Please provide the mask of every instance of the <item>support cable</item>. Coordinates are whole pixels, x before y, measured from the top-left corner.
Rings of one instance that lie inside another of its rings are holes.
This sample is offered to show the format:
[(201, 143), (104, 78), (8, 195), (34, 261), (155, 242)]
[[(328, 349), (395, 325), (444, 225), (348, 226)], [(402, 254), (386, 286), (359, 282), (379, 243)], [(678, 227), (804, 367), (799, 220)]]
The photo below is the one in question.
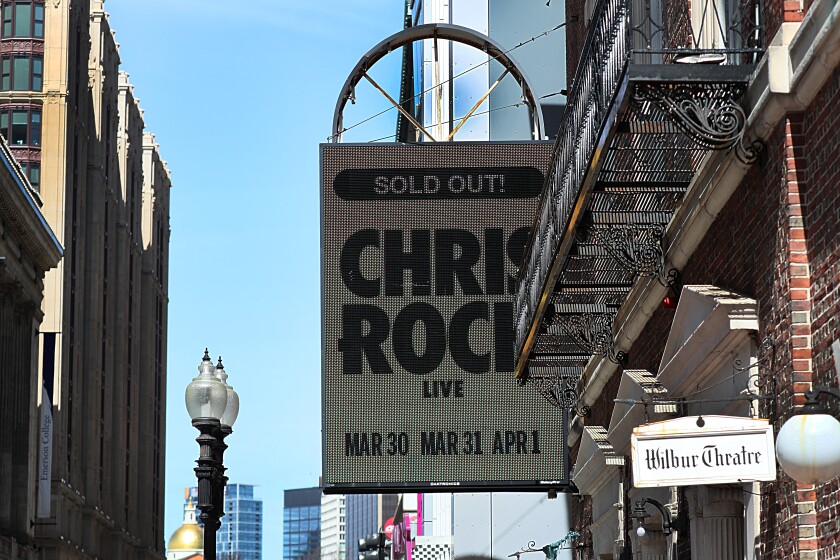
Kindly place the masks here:
[[(520, 102), (513, 103), (500, 107), (474, 113), (470, 116), (478, 116), (506, 109), (520, 107), (524, 105), (524, 101), (518, 101)], [(371, 140), (366, 143), (373, 143), (390, 138), (396, 137), (398, 133), (394, 133)], [(566, 94), (563, 92), (557, 92), (540, 97), (539, 99), (543, 99), (549, 97), (560, 94)], [(431, 125), (436, 127), (436, 124)]]
[[(502, 55), (506, 55), (519, 48), (551, 33), (567, 25), (567, 22), (563, 22), (550, 29), (545, 31), (518, 44), (506, 51), (502, 53), (452, 76), (446, 80), (401, 101), (398, 105), (414, 100), (421, 96), (433, 91), (438, 88), (462, 76), (496, 60)], [(350, 126), (342, 128), (337, 134), (328, 136), (326, 141), (331, 141), (344, 133), (370, 121), (394, 109), (393, 105)], [(571, 22), (577, 22), (576, 18), (571, 18)], [(562, 91), (550, 95), (556, 95)]]

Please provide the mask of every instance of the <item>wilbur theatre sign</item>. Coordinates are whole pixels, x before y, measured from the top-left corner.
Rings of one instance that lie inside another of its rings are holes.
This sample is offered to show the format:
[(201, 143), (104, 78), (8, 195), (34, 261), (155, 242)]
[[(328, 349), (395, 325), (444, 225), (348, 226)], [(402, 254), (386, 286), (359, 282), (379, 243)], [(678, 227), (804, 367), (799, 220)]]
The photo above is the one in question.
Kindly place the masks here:
[(421, 144), (325, 144), (321, 146), (322, 272), (323, 484), (326, 492), (403, 490), (409, 488), (453, 491), (486, 488), (558, 488), (567, 482), (563, 411), (550, 406), (535, 390), (516, 386), (513, 376), (515, 363), (513, 306), (517, 267), (523, 255), (553, 145), (546, 142), (487, 143), (449, 142)]
[(775, 480), (776, 470), (772, 426), (764, 419), (723, 416), (691, 416), (644, 425), (634, 429), (631, 438), (634, 487), (685, 486)]

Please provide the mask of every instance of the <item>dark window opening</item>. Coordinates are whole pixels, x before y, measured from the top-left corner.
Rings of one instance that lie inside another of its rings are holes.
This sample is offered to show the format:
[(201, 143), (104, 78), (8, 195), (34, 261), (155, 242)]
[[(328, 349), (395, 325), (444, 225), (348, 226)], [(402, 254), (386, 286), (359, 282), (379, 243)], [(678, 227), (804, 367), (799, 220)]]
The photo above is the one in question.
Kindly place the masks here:
[(10, 146), (41, 146), (42, 116), (40, 108), (16, 107), (11, 109), (0, 107), (0, 132)]

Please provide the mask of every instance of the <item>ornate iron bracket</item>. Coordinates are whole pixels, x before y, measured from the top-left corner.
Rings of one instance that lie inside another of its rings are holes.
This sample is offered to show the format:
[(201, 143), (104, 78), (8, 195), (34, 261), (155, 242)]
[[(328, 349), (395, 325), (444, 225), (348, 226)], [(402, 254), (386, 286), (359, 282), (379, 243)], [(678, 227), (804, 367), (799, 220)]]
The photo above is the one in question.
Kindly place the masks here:
[(557, 556), (558, 551), (562, 550), (575, 548), (574, 541), (580, 538), (580, 533), (571, 529), (565, 537), (553, 543), (548, 544), (540, 548), (535, 548), (536, 544), (535, 541), (529, 541), (528, 545), (515, 552), (508, 555), (509, 558), (515, 557), (519, 560), (522, 554), (538, 552), (542, 552), (545, 556), (547, 560), (555, 560)]
[(539, 394), (555, 407), (572, 410), (579, 416), (588, 418), (591, 414), (591, 407), (580, 404), (580, 397), (576, 389), (578, 378), (572, 377), (555, 376), (553, 377), (547, 377), (531, 378), (530, 382), (533, 384)]
[(614, 225), (607, 229), (596, 229), (592, 231), (592, 239), (599, 245), (615, 260), (622, 266), (641, 276), (655, 276), (664, 287), (671, 289), (675, 297), (679, 297), (682, 286), (680, 271), (672, 268), (665, 272), (665, 226), (657, 224), (638, 225), (634, 223), (624, 225)]
[(607, 313), (583, 313), (579, 314), (557, 314), (552, 321), (552, 325), (556, 324), (571, 339), (574, 344), (586, 352), (605, 356), (615, 364), (624, 365), (627, 359), (626, 352), (616, 350), (612, 329), (612, 325), (615, 315)]
[(615, 225), (606, 228), (595, 228), (592, 233), (594, 241), (600, 245), (608, 254), (622, 266), (642, 276), (651, 276), (658, 275), (664, 266), (664, 254), (663, 245), (664, 227), (657, 224), (641, 225), (633, 224)]
[(682, 289), (682, 277), (680, 271), (674, 268), (669, 269), (667, 273), (664, 273), (664, 267), (662, 273), (659, 274), (658, 279), (661, 285), (669, 289), (675, 297), (675, 300), (678, 300)]
[[(747, 372), (754, 369), (757, 371), (748, 376), (745, 390), (747, 395), (758, 399), (768, 395), (762, 394), (767, 386), (775, 384), (775, 372), (773, 371), (775, 359), (775, 347), (771, 336), (767, 336), (759, 343), (757, 358), (755, 362), (751, 365), (743, 366), (740, 358), (733, 359), (733, 369), (737, 372)], [(771, 395), (775, 393), (774, 387), (772, 387)], [(760, 392), (756, 392), (753, 388), (757, 389)]]
[(685, 134), (696, 144), (707, 149), (720, 150), (735, 149), (737, 157), (746, 164), (755, 163), (764, 145), (758, 140), (749, 141), (745, 138), (746, 114), (736, 100), (743, 94), (746, 86), (742, 84), (723, 83), (700, 87), (682, 83), (646, 83), (637, 85), (633, 92), (633, 102), (638, 105), (647, 102), (652, 102)]

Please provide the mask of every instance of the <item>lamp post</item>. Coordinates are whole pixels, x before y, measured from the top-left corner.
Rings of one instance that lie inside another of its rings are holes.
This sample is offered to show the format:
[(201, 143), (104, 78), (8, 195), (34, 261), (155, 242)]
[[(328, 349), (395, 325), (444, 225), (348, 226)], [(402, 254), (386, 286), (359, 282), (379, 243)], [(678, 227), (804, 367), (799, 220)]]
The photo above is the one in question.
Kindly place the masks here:
[(827, 395), (840, 400), (840, 390), (823, 386), (817, 386), (805, 393), (806, 403), (799, 412), (787, 420), (778, 433), (776, 440), (776, 457), (783, 470), (792, 478), (799, 482), (813, 484), (822, 484), (840, 475), (840, 422), (828, 413), (827, 409), (819, 403), (819, 395)]
[[(636, 502), (630, 518), (634, 520), (637, 535), (640, 539), (645, 536), (646, 532), (644, 525), (645, 521), (649, 516), (645, 509), (645, 504), (651, 504), (660, 512), (662, 519), (662, 532), (666, 537), (672, 534), (675, 530), (680, 532), (686, 529), (686, 521), (684, 517), (678, 515), (676, 519), (673, 518), (668, 508), (658, 501), (652, 498), (644, 497)], [(676, 547), (676, 543), (672, 541), (671, 545), (669, 558), (676, 560), (678, 557), (678, 552)]]
[(673, 520), (669, 510), (660, 502), (652, 498), (645, 497), (635, 502), (635, 506), (630, 517), (637, 523), (636, 532), (639, 537), (643, 537), (646, 533), (644, 526), (644, 522), (650, 516), (646, 513), (645, 506), (648, 503), (655, 506), (660, 511), (662, 518), (662, 533), (669, 536), (675, 528)]
[(224, 476), (225, 468), (223, 462), (224, 451), (227, 447), (223, 440), (230, 434), (239, 411), (239, 398), (232, 386), (226, 385), (227, 376), (220, 357), (218, 364), (214, 366), (207, 349), (198, 368), (199, 373), (186, 388), (185, 403), (193, 425), (200, 433), (196, 440), (201, 448), (195, 471), (198, 482), (198, 501), (197, 508), (201, 511), (200, 518), (204, 526), (204, 560), (216, 560), (216, 532), (220, 526), (220, 519), (224, 514), (224, 488), (228, 478)]

